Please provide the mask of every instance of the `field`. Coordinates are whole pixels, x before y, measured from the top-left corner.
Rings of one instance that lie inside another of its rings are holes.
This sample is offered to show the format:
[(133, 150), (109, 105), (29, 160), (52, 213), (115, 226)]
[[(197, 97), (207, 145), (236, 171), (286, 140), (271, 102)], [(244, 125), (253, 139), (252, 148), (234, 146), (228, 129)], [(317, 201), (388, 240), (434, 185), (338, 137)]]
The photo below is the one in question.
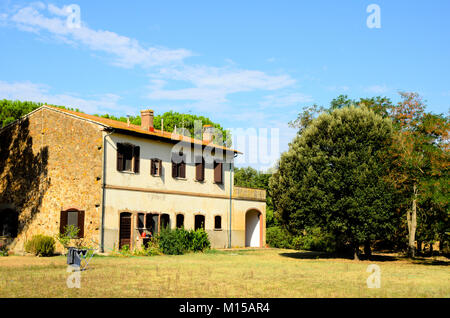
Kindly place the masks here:
[[(420, 259), (412, 261), (391, 256), (379, 256), (371, 261), (357, 261), (341, 258), (329, 258), (325, 255), (309, 252), (274, 249), (245, 249), (241, 250), (215, 250), (202, 254), (191, 254), (178, 256), (128, 257), (97, 256), (92, 258), (86, 271), (81, 272), (80, 288), (68, 288), (66, 282), (71, 273), (67, 272), (66, 258), (62, 256), (43, 258), (28, 256), (16, 256), (0, 257), (0, 297), (196, 297), (287, 297), (291, 298), (304, 297), (450, 297), (450, 268), (448, 259)], [(368, 288), (366, 281), (370, 274), (366, 271), (368, 264), (378, 264), (381, 270), (381, 288)]]

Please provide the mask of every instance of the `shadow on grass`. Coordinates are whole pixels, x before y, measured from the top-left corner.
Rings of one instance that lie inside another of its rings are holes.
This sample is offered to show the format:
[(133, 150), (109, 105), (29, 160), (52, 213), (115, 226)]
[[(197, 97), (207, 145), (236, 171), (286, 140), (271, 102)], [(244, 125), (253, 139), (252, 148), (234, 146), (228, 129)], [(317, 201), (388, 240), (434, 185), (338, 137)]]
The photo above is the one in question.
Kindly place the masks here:
[[(330, 253), (311, 251), (300, 251), (296, 252), (289, 252), (281, 253), (278, 255), (285, 257), (299, 259), (342, 259), (353, 260), (353, 255), (346, 253)], [(373, 255), (368, 258), (364, 255), (360, 255), (360, 260), (367, 260), (380, 262), (391, 261), (397, 261), (401, 259), (397, 256), (385, 255)]]
[(411, 261), (415, 264), (424, 265), (444, 266), (448, 266), (450, 265), (450, 261), (440, 260), (432, 259), (420, 258), (416, 258)]

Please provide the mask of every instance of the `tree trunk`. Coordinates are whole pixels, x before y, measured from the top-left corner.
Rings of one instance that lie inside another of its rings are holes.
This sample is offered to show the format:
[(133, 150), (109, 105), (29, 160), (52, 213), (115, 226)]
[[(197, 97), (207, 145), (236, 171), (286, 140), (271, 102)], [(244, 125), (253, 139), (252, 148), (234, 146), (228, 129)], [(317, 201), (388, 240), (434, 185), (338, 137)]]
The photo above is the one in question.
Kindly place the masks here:
[(416, 220), (417, 214), (417, 186), (415, 182), (413, 188), (414, 193), (414, 197), (411, 210), (408, 210), (407, 213), (408, 230), (409, 234), (408, 253), (409, 258), (410, 257), (415, 257), (415, 245), (414, 247), (415, 239), (415, 234), (417, 226), (417, 218)]
[(370, 242), (371, 241), (366, 241), (364, 245), (364, 253), (366, 258), (369, 259), (372, 255), (371, 247)]
[(361, 260), (359, 258), (359, 244), (355, 244), (354, 249), (354, 260), (359, 260), (357, 261)]

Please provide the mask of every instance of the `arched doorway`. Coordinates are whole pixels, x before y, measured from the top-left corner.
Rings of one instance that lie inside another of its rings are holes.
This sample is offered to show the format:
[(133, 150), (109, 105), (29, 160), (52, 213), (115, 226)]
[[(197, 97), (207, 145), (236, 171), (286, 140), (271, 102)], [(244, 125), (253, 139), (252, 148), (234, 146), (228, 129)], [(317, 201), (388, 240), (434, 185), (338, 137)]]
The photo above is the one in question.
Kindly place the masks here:
[(246, 223), (245, 221), (246, 226), (245, 231), (245, 247), (262, 247), (262, 240), (261, 238), (262, 234), (262, 230), (261, 213), (257, 210), (249, 210), (246, 214)]
[(121, 214), (120, 212), (120, 218), (119, 239), (119, 248), (120, 250), (123, 246), (128, 245), (128, 247), (130, 247), (131, 241), (131, 213), (126, 212), (122, 212)]

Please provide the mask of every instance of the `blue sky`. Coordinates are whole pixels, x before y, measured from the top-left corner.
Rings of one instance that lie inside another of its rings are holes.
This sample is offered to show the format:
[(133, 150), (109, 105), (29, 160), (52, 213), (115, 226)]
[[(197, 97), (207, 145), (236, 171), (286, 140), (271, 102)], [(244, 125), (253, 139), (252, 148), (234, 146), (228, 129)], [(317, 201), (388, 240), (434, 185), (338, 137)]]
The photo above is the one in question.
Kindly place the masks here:
[[(259, 128), (279, 128), (279, 142), (268, 162), (242, 160), (241, 164), (262, 168), (271, 166), (296, 133), (286, 125), (303, 107), (311, 104), (328, 105), (331, 99), (343, 93), (355, 98), (381, 95), (399, 101), (398, 91), (416, 91), (427, 101), (429, 111), (447, 113), (450, 105), (450, 1), (163, 1), (69, 1), (33, 2), (0, 0), (0, 98), (40, 101), (79, 108), (88, 113), (108, 113), (117, 115), (138, 114), (141, 109), (152, 108), (158, 114), (169, 110), (204, 115), (228, 128), (253, 128), (262, 141), (278, 140), (276, 133), (265, 135)], [(65, 6), (76, 3), (80, 8), (81, 28), (68, 28)], [(372, 3), (380, 7), (381, 28), (368, 28), (366, 21), (370, 14), (365, 9)], [(250, 141), (242, 150), (247, 155), (258, 150)]]

